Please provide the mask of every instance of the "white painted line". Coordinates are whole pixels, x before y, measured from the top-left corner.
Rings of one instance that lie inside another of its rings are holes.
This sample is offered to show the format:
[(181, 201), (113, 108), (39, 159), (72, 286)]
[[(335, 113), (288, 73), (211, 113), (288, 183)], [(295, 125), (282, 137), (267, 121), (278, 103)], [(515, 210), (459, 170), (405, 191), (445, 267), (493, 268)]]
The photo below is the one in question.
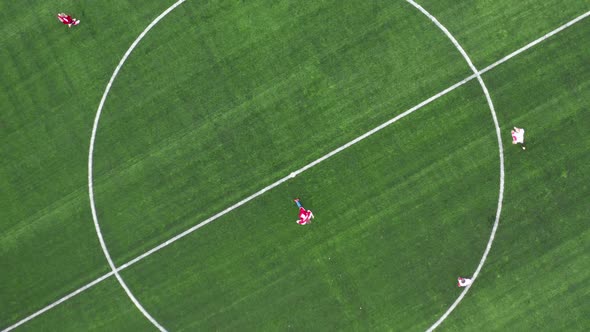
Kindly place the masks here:
[(495, 220), (490, 237), (480, 261), (472, 277), (473, 283), (466, 287), (455, 301), (447, 310), (426, 332), (431, 332), (443, 323), (459, 304), (472, 286), (484, 265), (492, 246), (499, 223), (502, 206), (505, 177), (504, 168), (503, 147), (500, 129), (492, 101), (486, 86), (480, 75), (492, 69), (527, 50), (586, 18), (590, 16), (590, 11), (581, 15), (517, 50), (497, 61), (480, 71), (476, 69), (469, 57), (449, 31), (433, 16), (422, 7), (412, 0), (406, 0), (411, 4), (418, 9), (424, 14), (443, 31), (461, 53), (476, 76), (480, 84), (488, 102), (496, 130), (499, 145), (500, 165), (500, 188), (497, 208)]
[[(353, 140), (327, 154), (313, 162), (291, 173), (287, 176), (268, 186), (200, 223), (175, 236), (161, 244), (151, 249), (143, 254), (120, 266), (119, 269), (122, 270), (130, 266), (200, 228), (253, 199), (320, 163), (340, 152), (372, 135), (390, 125), (437, 99), (470, 81), (477, 78), (480, 83), (488, 101), (495, 126), (499, 145), (501, 174), (501, 189), (496, 220), (499, 220), (504, 184), (504, 166), (502, 141), (501, 134), (496, 115), (489, 93), (480, 75), (492, 69), (565, 29), (582, 20), (590, 15), (589, 11), (538, 39), (530, 43), (480, 71), (475, 68), (467, 55), (454, 38), (452, 38), (454, 44), (462, 53), (474, 73), (470, 76), (429, 98), (417, 105)], [(495, 234), (496, 224), (492, 234)], [(407, 1), (413, 4), (418, 5), (412, 1)]]
[(8, 332), (40, 315), (62, 303), (77, 295), (99, 283), (106, 279), (114, 274), (112, 271), (108, 273), (87, 284), (84, 286), (63, 297), (38, 311), (10, 326), (1, 331)]
[(99, 122), (103, 107), (112, 86), (120, 70), (134, 49), (149, 31), (162, 19), (173, 10), (183, 3), (186, 0), (179, 0), (172, 5), (152, 21), (135, 40), (130, 46), (121, 59), (114, 71), (106, 87), (98, 107), (96, 114), (91, 136), (88, 161), (88, 178), (89, 196), (92, 215), (96, 231), (101, 247), (110, 267), (119, 283), (127, 295), (142, 314), (157, 328), (162, 332), (167, 330), (153, 318), (141, 304), (133, 294), (120, 275), (112, 260), (102, 235), (95, 206), (93, 184), (93, 156), (95, 140)]
[(544, 41), (562, 31), (570, 27), (584, 19), (590, 16), (590, 10), (563, 25), (555, 29), (541, 37), (519, 49), (513, 52), (483, 69), (478, 73), (482, 74), (492, 69), (523, 52)]
[[(115, 274), (112, 271), (81, 288), (67, 295), (53, 303), (41, 309), (11, 326), (4, 329), (2, 332), (8, 332), (47, 311), (64, 302), (111, 276)], [(513, 57), (519, 54), (572, 25), (590, 16), (590, 11), (573, 20), (518, 50), (482, 70), (479, 74), (486, 72), (507, 61)], [(416, 110), (439, 98), (455, 89), (476, 78), (476, 73), (455, 84), (431, 97), (398, 116), (408, 115), (411, 110)], [(142, 255), (120, 266), (116, 271), (120, 271), (130, 266), (140, 260), (139, 257), (145, 258), (146, 256)], [(295, 177), (298, 173), (293, 172), (289, 175)], [(385, 122), (391, 124), (392, 122), (395, 118)], [(172, 238), (164, 243), (170, 244)], [(94, 137), (97, 131), (93, 129)], [(109, 82), (109, 89), (113, 82)], [(104, 104), (105, 101), (100, 102)]]
[(483, 80), (479, 71), (474, 65), (466, 52), (450, 32), (432, 15), (421, 6), (412, 0), (407, 0), (407, 2), (414, 6), (430, 19), (438, 28), (444, 32), (461, 54), (469, 66), (476, 76), (483, 91), (490, 109), (496, 131), (498, 144), (500, 163), (500, 182), (497, 209), (494, 224), (486, 248), (476, 269), (471, 278), (474, 281), (464, 289), (460, 295), (450, 307), (427, 331), (432, 331), (438, 327), (452, 312), (460, 303), (475, 282), (484, 264), (491, 249), (499, 223), (502, 207), (504, 192), (505, 175), (504, 168), (504, 162), (503, 145), (501, 137), (501, 130), (497, 118), (494, 106), (488, 90)]
[(474, 78), (467, 78), (440, 92), (417, 105), (362, 135), (330, 152), (322, 157), (291, 173), (287, 176), (264, 188), (233, 205), (168, 240), (161, 244), (138, 256), (132, 260), (120, 266), (117, 270), (123, 270), (143, 259), (175, 242), (180, 239), (224, 215), (239, 207), (270, 190), (324, 161), (342, 151), (374, 134), (392, 124), (412, 113), (435, 100), (464, 84)]

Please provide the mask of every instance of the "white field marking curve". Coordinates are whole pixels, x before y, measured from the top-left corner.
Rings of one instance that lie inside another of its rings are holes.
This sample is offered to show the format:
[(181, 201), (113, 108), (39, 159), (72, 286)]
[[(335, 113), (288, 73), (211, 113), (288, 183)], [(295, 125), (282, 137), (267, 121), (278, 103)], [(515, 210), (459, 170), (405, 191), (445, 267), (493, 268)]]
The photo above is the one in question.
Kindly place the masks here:
[[(443, 96), (477, 77), (486, 92), (486, 96), (491, 104), (491, 100), (480, 75), (494, 68), (536, 45), (582, 20), (590, 15), (589, 11), (552, 31), (497, 61), (480, 71), (475, 68), (469, 59), (470, 67), (475, 73), (445, 89), (391, 119), (349, 142), (339, 147), (318, 159), (295, 171), (289, 175), (262, 189), (255, 193), (198, 224), (175, 236), (120, 266), (118, 270), (123, 270), (152, 254), (224, 215), (244, 204), (294, 177), (368, 137), (372, 135)], [(499, 127), (492, 104), (492, 114), (496, 128), (497, 135), (500, 148), (500, 154), (503, 154), (501, 135)], [(501, 168), (503, 174), (503, 159), (501, 156)], [(499, 200), (500, 204), (501, 209), (501, 200)]]
[[(590, 16), (590, 11), (583, 14), (532, 42), (502, 58), (480, 71), (479, 74), (482, 74), (494, 68), (547, 39), (586, 18)], [(26, 317), (14, 324), (2, 330), (2, 332), (8, 332), (40, 315), (75, 296), (112, 276), (115, 272), (111, 271), (82, 287)], [(447, 94), (455, 89), (476, 78), (476, 74), (472, 74), (459, 82), (429, 98), (398, 116), (407, 115), (412, 112)], [(116, 269), (117, 272), (126, 268), (137, 262), (142, 258), (146, 257), (144, 254), (122, 265)], [(304, 171), (303, 168), (293, 173), (296, 175)], [(393, 123), (395, 118), (387, 122), (389, 124)], [(311, 164), (305, 167), (305, 171), (309, 168)], [(164, 242), (170, 244), (172, 239)], [(156, 248), (149, 251), (154, 252)], [(331, 155), (335, 154), (334, 150)]]
[(103, 107), (112, 86), (120, 70), (134, 49), (149, 31), (162, 19), (173, 10), (186, 0), (179, 0), (172, 5), (152, 21), (133, 42), (123, 56), (114, 71), (105, 89), (97, 110), (91, 136), (88, 159), (88, 179), (89, 197), (92, 215), (95, 228), (101, 247), (111, 269), (119, 283), (138, 310), (160, 331), (166, 331), (166, 329), (153, 318), (141, 304), (130, 290), (119, 273), (111, 257), (103, 238), (97, 215), (94, 198), (93, 179), (93, 156), (95, 140), (99, 122)]
[(475, 67), (469, 56), (455, 38), (437, 19), (421, 6), (412, 0), (405, 0), (430, 19), (451, 41), (466, 61), (476, 77), (485, 95), (493, 120), (496, 131), (498, 144), (500, 165), (500, 181), (496, 215), (492, 230), (487, 244), (485, 250), (477, 267), (471, 278), (474, 281), (464, 289), (459, 296), (443, 315), (426, 331), (430, 332), (437, 328), (452, 312), (460, 303), (476, 280), (484, 264), (491, 249), (499, 223), (502, 209), (505, 179), (503, 145), (501, 135), (501, 130), (497, 118), (494, 106), (491, 97), (479, 70)]
[(108, 278), (114, 274), (112, 270), (111, 272), (107, 273), (91, 282), (85, 285), (70, 293), (56, 301), (39, 310), (14, 324), (4, 329), (2, 332), (8, 332), (40, 315), (64, 302), (88, 289)]

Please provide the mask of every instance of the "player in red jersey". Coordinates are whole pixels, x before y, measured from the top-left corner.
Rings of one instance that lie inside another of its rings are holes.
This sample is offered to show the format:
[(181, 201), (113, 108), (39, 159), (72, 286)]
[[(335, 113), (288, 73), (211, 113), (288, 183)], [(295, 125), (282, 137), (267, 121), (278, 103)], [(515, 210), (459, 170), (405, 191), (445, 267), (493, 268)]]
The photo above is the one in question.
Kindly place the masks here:
[(311, 223), (311, 219), (315, 218), (311, 210), (307, 210), (303, 207), (298, 198), (294, 200), (297, 205), (299, 209), (299, 218), (296, 222), (300, 225), (306, 225)]
[(71, 27), (73, 25), (75, 26), (79, 24), (80, 22), (81, 21), (71, 17), (71, 16), (64, 13), (60, 13), (58, 14), (57, 15), (58, 19), (64, 24), (68, 25), (68, 27)]

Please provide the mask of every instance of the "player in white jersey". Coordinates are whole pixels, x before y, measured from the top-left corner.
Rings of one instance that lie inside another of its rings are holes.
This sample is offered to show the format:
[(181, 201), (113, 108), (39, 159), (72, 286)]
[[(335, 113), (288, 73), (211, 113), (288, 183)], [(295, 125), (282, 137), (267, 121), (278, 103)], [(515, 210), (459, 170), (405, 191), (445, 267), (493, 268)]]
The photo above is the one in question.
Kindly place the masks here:
[(458, 287), (466, 287), (472, 284), (472, 279), (460, 277), (458, 279)]
[(512, 139), (512, 144), (520, 144), (522, 145), (522, 149), (525, 150), (526, 149), (524, 139), (525, 130), (523, 128), (513, 127), (515, 128), (511, 131)]

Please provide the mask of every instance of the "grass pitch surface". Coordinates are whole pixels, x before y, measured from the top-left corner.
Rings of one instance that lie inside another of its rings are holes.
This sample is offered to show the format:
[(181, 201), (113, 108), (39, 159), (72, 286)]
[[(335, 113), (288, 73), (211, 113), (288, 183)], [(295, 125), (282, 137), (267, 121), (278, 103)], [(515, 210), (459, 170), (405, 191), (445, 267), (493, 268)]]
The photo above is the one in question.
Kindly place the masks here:
[[(253, 2), (200, 3), (189, 0), (162, 20), (135, 49), (116, 80), (103, 111), (97, 137), (94, 172), (97, 208), (104, 238), (118, 266), (362, 134), (471, 74), (457, 50), (427, 18), (403, 1), (381, 3), (316, 1), (295, 3)], [(459, 295), (454, 278), (471, 273), (479, 262), (493, 224), (499, 185), (498, 147), (489, 110), (477, 81), (471, 82), (122, 272), (123, 277), (148, 311), (169, 330), (423, 330), (429, 327)], [(4, 4), (0, 54), (1, 92), (0, 234), (0, 327), (6, 327), (109, 271), (94, 231), (87, 196), (87, 150), (94, 113), (114, 66), (138, 34), (171, 3), (152, 2), (139, 5), (130, 2), (62, 3)], [(590, 74), (588, 40), (590, 22), (583, 21), (484, 75), (502, 126), (506, 165), (506, 197), (495, 244), (479, 279), (459, 307), (441, 327), (445, 330), (581, 330), (590, 324), (583, 307), (589, 291), (587, 206), (590, 130), (588, 114)], [(563, 8), (560, 1), (504, 1), (457, 4), (451, 1), (419, 2), (453, 33), (480, 69), (590, 9), (590, 3), (578, 1)], [(153, 330), (112, 277), (20, 327), (24, 330)], [(294, 196), (317, 215), (311, 227), (297, 227)], [(527, 129), (527, 151), (511, 146), (509, 131), (515, 125)], [(70, 30), (52, 17), (65, 10), (83, 21)]]

